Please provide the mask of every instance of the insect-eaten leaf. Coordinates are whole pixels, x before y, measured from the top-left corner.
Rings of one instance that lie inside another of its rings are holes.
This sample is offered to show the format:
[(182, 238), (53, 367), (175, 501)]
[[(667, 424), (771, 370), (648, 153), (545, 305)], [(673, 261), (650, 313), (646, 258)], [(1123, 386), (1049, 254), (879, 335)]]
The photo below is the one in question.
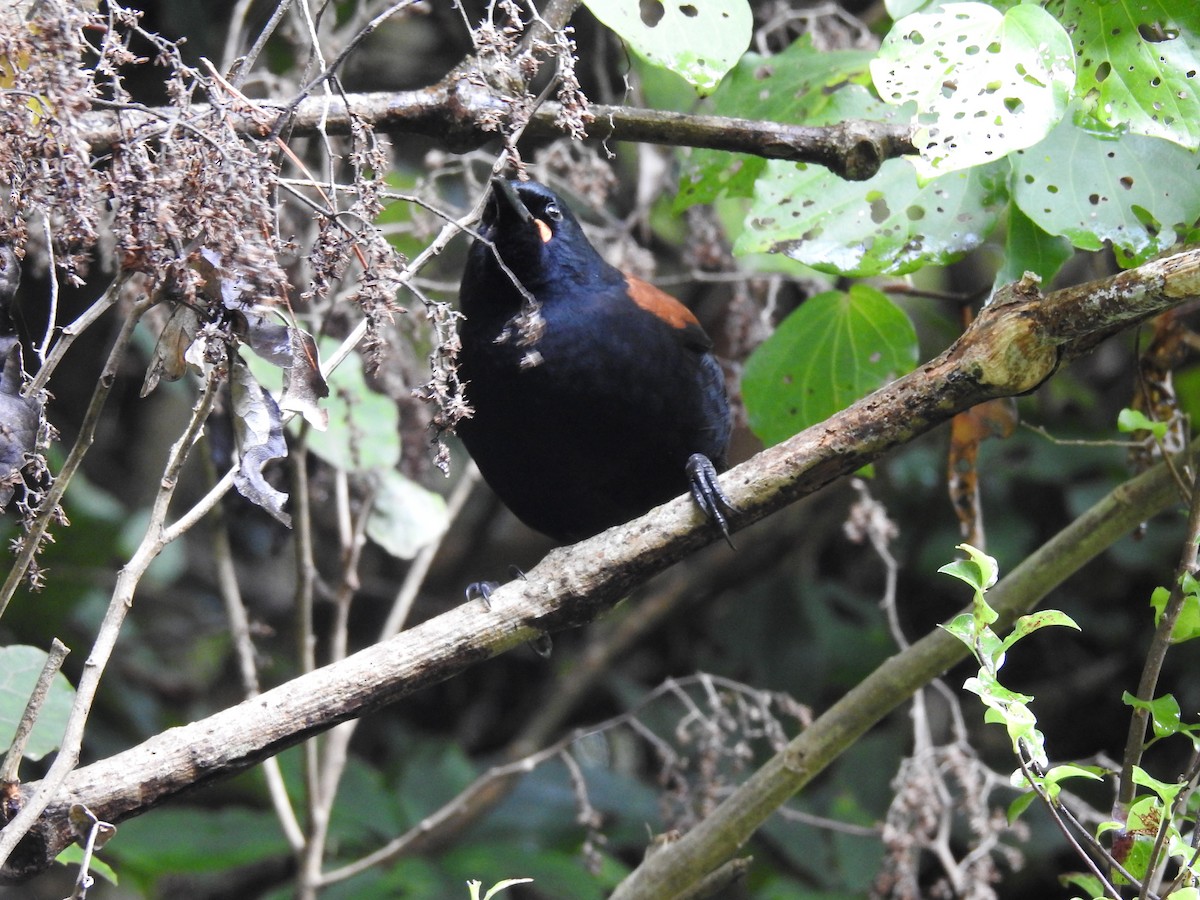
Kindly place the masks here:
[(36, 398), (22, 396), (23, 376), (22, 351), (17, 337), (0, 337), (0, 357), (3, 361), (3, 367), (0, 371), (0, 510), (8, 504), (21, 477), (20, 472), (35, 449), (43, 414), (43, 404)]
[(266, 390), (262, 388), (239, 356), (233, 359), (230, 384), (232, 399), (232, 418), (238, 456), (238, 467), (234, 477), (234, 485), (242, 496), (261, 507), (290, 528), (290, 516), (282, 509), (288, 498), (286, 494), (277, 490), (266, 480), (263, 469), (272, 460), (286, 457), (288, 450), (284, 439), (280, 407)]
[(702, 2), (662, 2), (657, 0), (586, 0), (590, 11), (646, 59), (655, 65), (671, 70), (683, 77), (702, 95), (710, 93), (747, 48), (752, 36), (753, 18), (751, 7), (745, 0), (706, 0)]

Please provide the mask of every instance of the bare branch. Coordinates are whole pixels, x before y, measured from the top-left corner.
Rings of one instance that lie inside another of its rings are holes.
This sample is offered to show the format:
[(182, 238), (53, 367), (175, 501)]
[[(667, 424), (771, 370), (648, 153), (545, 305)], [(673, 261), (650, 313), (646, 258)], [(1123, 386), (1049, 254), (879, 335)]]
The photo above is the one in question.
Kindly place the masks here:
[[(822, 165), (851, 181), (871, 178), (885, 160), (914, 153), (909, 126), (852, 119), (832, 126), (800, 126), (773, 122), (592, 104), (592, 138), (725, 150)], [(368, 123), (381, 133), (419, 133), (438, 137), (450, 150), (463, 153), (497, 137), (481, 123), (510, 113), (505, 101), (485, 88), (465, 80), (453, 80), (415, 91), (366, 93), (309, 98), (296, 105), (291, 123), (292, 135), (349, 135), (353, 118)], [(132, 133), (145, 138), (167, 130), (178, 116), (174, 109), (122, 110), (120, 114), (101, 110), (84, 116), (83, 133), (94, 152), (103, 152)], [(284, 112), (286, 105), (258, 100), (258, 115), (227, 113), (234, 132), (253, 137), (266, 137), (269, 132), (263, 117)], [(557, 137), (563, 134), (556, 124), (561, 105), (548, 101), (534, 114), (524, 133), (531, 137)], [(189, 109), (189, 118), (202, 119), (211, 111), (206, 104), (196, 104)]]
[(16, 784), (19, 780), (19, 766), (29, 738), (50, 688), (54, 677), (60, 670), (69, 650), (60, 640), (54, 638), (42, 669), (28, 700), (7, 753), (0, 769), (0, 784), (6, 786)]

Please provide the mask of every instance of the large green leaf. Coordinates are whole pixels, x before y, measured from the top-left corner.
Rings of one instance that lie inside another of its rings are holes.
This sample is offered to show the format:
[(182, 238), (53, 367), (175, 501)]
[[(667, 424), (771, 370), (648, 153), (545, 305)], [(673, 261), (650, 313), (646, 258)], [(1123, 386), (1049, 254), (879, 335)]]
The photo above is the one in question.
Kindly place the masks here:
[[(29, 698), (46, 661), (47, 653), (37, 647), (14, 645), (0, 648), (0, 753), (10, 745)], [(75, 694), (74, 690), (64, 675), (60, 673), (55, 676), (26, 745), (24, 755), (27, 759), (38, 760), (59, 747)]]
[(1061, 266), (1073, 255), (1074, 249), (1066, 238), (1048, 234), (1036, 224), (1014, 203), (1008, 210), (1005, 249), (1003, 260), (994, 280), (995, 287), (1019, 281), (1026, 272), (1032, 272), (1048, 285)]
[(1013, 199), (1029, 219), (1047, 233), (1066, 236), (1077, 248), (1099, 250), (1107, 240), (1112, 243), (1122, 265), (1137, 265), (1181, 241), (1197, 240), (1197, 224), (1200, 219), (1200, 155), (1166, 141), (1134, 134), (1106, 135), (1083, 130), (1068, 119), (1063, 121), (1041, 144), (1013, 155)]
[(784, 320), (776, 330), (747, 360), (741, 386), (752, 430), (770, 446), (826, 418), (885, 383), (911, 370), (917, 361), (917, 339), (908, 316), (879, 291), (864, 285), (855, 285), (848, 293), (828, 292), (810, 298)]
[[(867, 66), (873, 54), (866, 51), (816, 51), (807, 35), (776, 55), (769, 57), (747, 52), (709, 100), (712, 114), (792, 124), (828, 125), (850, 118), (892, 117), (897, 113), (874, 99), (864, 84), (869, 81)], [(680, 187), (674, 206), (676, 213), (696, 203), (711, 203), (721, 194), (736, 197), (751, 197), (755, 181), (767, 163), (762, 157), (711, 150), (693, 150), (686, 159)]]
[(1005, 185), (1008, 164), (1002, 162), (945, 175), (921, 185), (912, 166), (902, 160), (888, 160), (870, 182), (846, 182), (820, 167), (781, 161), (768, 162), (765, 173), (757, 180), (755, 197), (746, 221), (746, 229), (733, 244), (735, 253), (779, 252), (819, 270), (857, 276), (907, 273), (930, 264), (946, 264), (981, 245), (998, 220), (1008, 200)]
[(649, 61), (678, 73), (691, 83), (702, 94), (710, 93), (750, 44), (753, 19), (747, 0), (586, 0), (586, 4), (595, 16)]
[(1110, 129), (1126, 129), (1136, 134), (1163, 138), (1194, 150), (1200, 146), (1200, 4), (1194, 0), (1139, 0), (1135, 3), (1124, 0), (1049, 0), (1047, 11), (1068, 25), (1078, 57), (1077, 93), (1084, 101), (1080, 113)]
[(910, 15), (896, 23), (884, 41), (870, 68), (881, 97), (895, 105), (917, 102), (915, 142), (921, 155), (912, 161), (924, 178), (997, 160), (1014, 150), (1027, 147), (1039, 141), (1065, 114), (1075, 81), (1073, 47), (1063, 27), (1038, 6), (1022, 5), (1003, 13), (984, 3), (950, 3), (931, 12)]
[(444, 498), (391, 469), (378, 473), (379, 485), (366, 531), (368, 536), (393, 556), (404, 559), (411, 559), (424, 547), (441, 536), (450, 524)]
[(194, 872), (216, 871), (254, 862), (270, 856), (285, 857), (290, 851), (275, 816), (267, 811), (233, 807), (214, 809), (184, 806), (174, 806), (157, 810), (143, 817), (132, 819), (120, 825), (117, 839), (113, 840), (106, 852), (118, 859), (117, 869), (123, 874), (147, 881), (167, 875)]
[[(978, 246), (995, 225), (1007, 200), (1004, 167), (987, 166), (948, 175), (921, 186), (912, 166), (902, 160), (888, 160), (874, 178), (866, 182), (848, 182), (817, 166), (710, 151), (693, 152), (675, 205), (676, 211), (697, 202), (711, 202), (720, 195), (753, 196), (741, 234), (734, 234), (734, 251), (740, 256), (756, 253), (780, 253), (821, 271), (848, 275), (901, 274), (929, 264), (946, 264)], [(815, 53), (807, 41), (799, 41), (774, 58), (748, 54), (711, 98), (715, 113), (820, 125), (857, 118), (881, 121), (907, 119), (912, 108), (888, 105), (875, 98), (867, 86), (870, 55), (863, 52)]]

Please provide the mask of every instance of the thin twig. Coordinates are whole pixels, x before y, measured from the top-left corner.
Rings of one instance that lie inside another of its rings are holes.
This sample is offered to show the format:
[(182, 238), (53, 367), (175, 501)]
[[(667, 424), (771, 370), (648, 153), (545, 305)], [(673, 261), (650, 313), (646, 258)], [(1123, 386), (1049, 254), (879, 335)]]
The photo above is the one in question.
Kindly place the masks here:
[[(1022, 754), (1018, 754), (1018, 763), (1027, 783), (1031, 786), (1050, 814), (1052, 819), (1065, 839), (1079, 857), (1104, 887), (1106, 895), (1117, 900), (1121, 900), (1121, 895), (1090, 855), (1079, 844), (1072, 833), (1061, 813), (1062, 808), (1048, 794), (1031, 771)], [(1135, 879), (1131, 879), (1131, 883), (1137, 883)]]
[[(230, 58), (236, 50), (235, 29), (231, 23), (229, 36), (223, 54), (223, 61), (230, 70), (230, 82), (236, 87), (240, 88), (263, 50), (267, 41), (279, 25), (293, 0), (280, 0), (267, 23), (260, 33), (254, 44), (244, 57), (236, 61), (236, 71), (232, 71)], [(239, 10), (243, 1), (239, 0)], [(236, 15), (234, 21), (238, 20)]]
[[(1169, 598), (1154, 633), (1145, 661), (1135, 696), (1139, 699), (1148, 702), (1153, 700), (1162, 666), (1170, 646), (1173, 629), (1184, 604), (1185, 594), (1181, 583), (1184, 575), (1196, 573), (1200, 535), (1200, 491), (1193, 486), (1191, 493), (1191, 505), (1180, 560), (1175, 572)], [(1141, 760), (1149, 718), (1149, 711), (1144, 708), (1134, 708), (1131, 714), (1118, 788), (1117, 805), (1123, 815), (1133, 800), (1136, 789), (1133, 779), (1133, 769)]]
[(2, 616), (37, 553), (51, 521), (57, 517), (59, 505), (71, 480), (91, 445), (104, 407), (140, 317), (150, 304), (147, 300), (133, 305), (116, 339), (95, 388), (81, 424), (79, 435), (50, 488), (42, 499), (37, 516), (22, 539), (20, 547), (0, 592), (0, 616)]
[(54, 638), (40, 674), (29, 697), (11, 744), (0, 768), (0, 783), (11, 785), (19, 783), (19, 767), (29, 738), (54, 678), (70, 651), (58, 638)]
[[(37, 792), (0, 833), (0, 864), (7, 860), (20, 840), (34, 824), (77, 763), (85, 727), (102, 675), (116, 643), (125, 617), (132, 605), (135, 592), (145, 571), (165, 546), (163, 538), (165, 517), (181, 471), (190, 450), (197, 440), (215, 401), (217, 372), (215, 368), (210, 373), (184, 432), (171, 448), (151, 511), (150, 520), (141, 542), (126, 565), (119, 572), (112, 596), (80, 678), (59, 751)], [(131, 313), (122, 332), (126, 344), (139, 313)]]
[[(385, 846), (354, 862), (324, 873), (319, 884), (325, 886), (339, 882), (397, 858), (426, 834), (443, 826), (492, 790), (497, 783), (504, 783), (512, 777), (528, 773), (546, 761), (565, 756), (568, 748), (577, 741), (593, 735), (604, 734), (618, 727), (627, 726), (656, 742), (665, 757), (673, 755), (673, 749), (647, 728), (638, 717), (644, 710), (664, 697), (687, 698), (682, 689), (703, 685), (706, 673), (676, 679), (668, 679), (646, 694), (633, 708), (600, 723), (573, 731), (538, 751), (520, 759), (496, 766), (483, 773), (450, 801)], [(727, 685), (734, 683), (722, 679), (721, 683)], [(745, 685), (738, 685), (738, 689), (745, 690)]]
[[(348, 747), (357, 727), (358, 720), (351, 720), (330, 731), (323, 744), (323, 752), (320, 757), (320, 775), (310, 779), (310, 794), (322, 797), (326, 809), (318, 810), (311, 822), (327, 821), (348, 756)], [(422, 549), (412, 563), (381, 632), (381, 641), (399, 632), (403, 625), (448, 529), (440, 537)], [(314, 890), (325, 883), (319, 867), (324, 855), (327, 827), (318, 830), (310, 823), (309, 845), (306, 849), (311, 868), (301, 868), (307, 874), (303, 882), (306, 890)], [(478, 477), (477, 469), (472, 465), (463, 474), (451, 495), (447, 505), (448, 522), (452, 523), (461, 511)], [(367, 518), (365, 513), (361, 518), (364, 525)]]
[[(248, 698), (258, 695), (260, 688), (248, 616), (237, 579), (228, 527), (228, 519), (218, 505), (213, 523), (212, 539), (217, 585), (225, 606), (235, 653), (237, 657), (244, 695)], [(297, 851), (304, 845), (304, 836), (287, 793), (277, 757), (273, 756), (262, 763), (269, 795), (284, 834), (293, 851)], [(210, 455), (205, 452), (204, 459), (210, 481), (215, 476)]]
[(60, 291), (53, 246), (53, 239), (49, 217), (43, 217), (42, 222), (49, 260), (47, 266), (49, 285), (49, 299), (46, 329), (42, 342), (36, 347), (36, 353), (40, 363), (44, 364), (56, 324)]
[(128, 281), (130, 276), (127, 272), (122, 272), (106, 289), (99, 299), (75, 320), (64, 328), (60, 336), (30, 383), (23, 392), (25, 396), (34, 396), (45, 387), (46, 383), (73, 342), (80, 335), (104, 313), (115, 304), (124, 286)]

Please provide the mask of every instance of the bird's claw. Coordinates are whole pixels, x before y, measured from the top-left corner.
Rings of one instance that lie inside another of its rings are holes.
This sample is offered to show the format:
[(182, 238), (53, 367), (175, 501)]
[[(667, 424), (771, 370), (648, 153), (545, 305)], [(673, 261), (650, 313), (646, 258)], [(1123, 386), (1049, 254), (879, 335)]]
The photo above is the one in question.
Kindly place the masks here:
[[(491, 609), (490, 599), (493, 592), (500, 586), (500, 582), (492, 581), (476, 581), (468, 584), (465, 590), (465, 597), (468, 602), (478, 599), (483, 601), (486, 608)], [(518, 567), (512, 564), (509, 568), (510, 578), (525, 580), (527, 575)]]
[(491, 608), (490, 598), (495, 589), (499, 586), (499, 582), (491, 581), (478, 581), (469, 583), (464, 591), (467, 602), (478, 599), (482, 601), (487, 609)]
[(695, 453), (690, 456), (685, 467), (689, 482), (692, 496), (706, 517), (716, 524), (730, 547), (735, 549), (731, 538), (727, 520), (727, 514), (737, 513), (736, 509), (722, 489), (719, 483), (717, 470), (708, 457), (700, 453)]
[[(490, 599), (493, 592), (500, 586), (500, 582), (490, 581), (478, 581), (469, 583), (464, 591), (467, 602), (478, 599), (482, 601), (487, 609), (491, 609)], [(540, 658), (547, 659), (551, 656), (553, 644), (550, 634), (544, 633), (529, 642), (529, 646)], [(525, 573), (518, 567), (514, 565), (509, 567), (510, 574), (513, 579), (526, 579)]]

